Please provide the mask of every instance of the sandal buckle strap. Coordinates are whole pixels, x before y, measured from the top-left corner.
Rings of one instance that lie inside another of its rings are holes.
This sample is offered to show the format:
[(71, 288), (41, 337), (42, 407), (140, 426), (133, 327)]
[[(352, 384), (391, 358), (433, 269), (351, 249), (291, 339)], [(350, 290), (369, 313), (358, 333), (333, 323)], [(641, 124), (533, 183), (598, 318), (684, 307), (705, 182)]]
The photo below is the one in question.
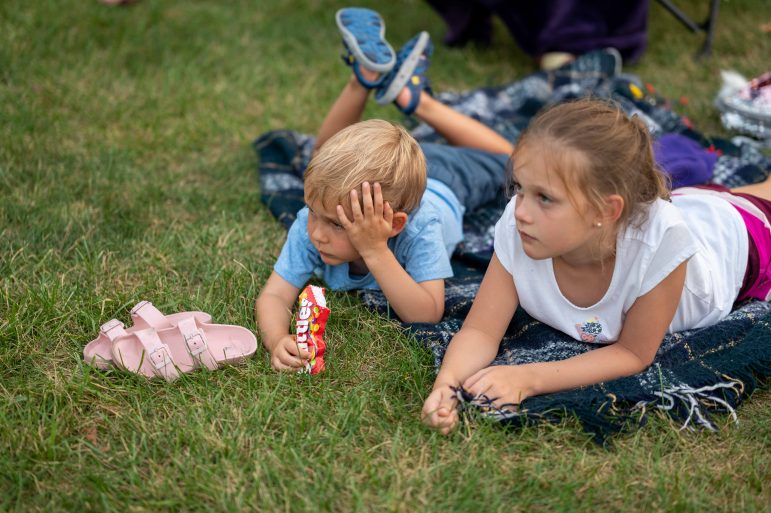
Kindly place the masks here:
[(100, 326), (100, 332), (106, 335), (108, 334), (108, 332), (116, 328), (124, 329), (124, 324), (120, 321), (116, 319), (111, 319)]
[(173, 363), (173, 361), (170, 353), (168, 348), (165, 344), (153, 351), (149, 354), (149, 358), (152, 364), (156, 369), (160, 370)]
[(198, 364), (206, 367), (210, 370), (215, 370), (219, 365), (216, 359), (209, 349), (208, 341), (203, 329), (199, 328), (194, 317), (190, 317), (179, 321), (177, 327), (184, 339), (189, 353)]
[(150, 301), (144, 300), (138, 303), (131, 309), (130, 314), (132, 315), (136, 315), (136, 313), (149, 303), (150, 305)]
[(208, 350), (208, 344), (206, 339), (203, 333), (200, 329), (196, 329), (194, 333), (188, 333), (184, 334), (184, 338), (187, 345), (189, 351), (191, 355), (196, 356), (200, 355), (203, 352)]
[(172, 326), (166, 316), (161, 312), (149, 301), (143, 300), (136, 304), (131, 311), (131, 315), (137, 325), (144, 325), (158, 329), (162, 329)]

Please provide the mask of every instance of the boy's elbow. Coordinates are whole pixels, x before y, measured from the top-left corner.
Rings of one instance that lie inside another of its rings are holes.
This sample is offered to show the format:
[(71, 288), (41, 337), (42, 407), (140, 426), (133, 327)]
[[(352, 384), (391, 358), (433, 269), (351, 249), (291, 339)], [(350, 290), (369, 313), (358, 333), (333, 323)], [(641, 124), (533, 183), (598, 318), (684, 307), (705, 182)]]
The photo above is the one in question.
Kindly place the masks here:
[(260, 322), (262, 316), (266, 316), (271, 317), (277, 308), (283, 308), (281, 307), (291, 308), (291, 304), (285, 304), (286, 302), (281, 296), (267, 289), (263, 289), (256, 299), (254, 306), (254, 310), (257, 321)]
[(437, 305), (436, 309), (434, 313), (433, 320), (429, 321), (429, 322), (433, 323), (437, 323), (441, 321), (442, 318), (444, 313), (444, 304), (443, 302), (438, 305)]
[(405, 322), (412, 323), (426, 323), (435, 324), (441, 321), (444, 311), (444, 305), (431, 305), (434, 306), (421, 309), (413, 314), (401, 319)]
[(401, 320), (406, 323), (420, 323), (437, 324), (441, 320), (442, 316), (440, 315), (436, 315), (432, 313), (426, 314), (418, 314), (413, 316), (409, 316), (406, 318), (402, 317)]
[(435, 312), (431, 312), (433, 313), (429, 313), (426, 317), (422, 319), (417, 321), (412, 321), (415, 322), (421, 322), (425, 323), (436, 324), (440, 322), (442, 318), (443, 314), (442, 312), (437, 313)]
[(431, 296), (431, 302), (424, 311), (426, 319), (420, 322), (430, 323), (435, 324), (441, 321), (444, 313), (444, 294), (439, 297)]
[(254, 306), (255, 312), (258, 312), (261, 305), (264, 303), (265, 299), (265, 293), (263, 290), (257, 297), (255, 301)]

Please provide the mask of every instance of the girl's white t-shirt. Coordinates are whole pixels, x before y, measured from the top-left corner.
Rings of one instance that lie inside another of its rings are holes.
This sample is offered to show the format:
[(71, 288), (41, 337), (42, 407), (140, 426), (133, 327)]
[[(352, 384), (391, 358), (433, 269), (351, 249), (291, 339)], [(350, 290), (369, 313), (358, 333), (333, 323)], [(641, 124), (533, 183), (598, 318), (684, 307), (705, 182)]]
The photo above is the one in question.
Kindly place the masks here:
[(715, 195), (673, 195), (672, 203), (659, 199), (650, 205), (646, 220), (638, 227), (631, 224), (618, 236), (614, 269), (610, 285), (603, 299), (589, 307), (578, 307), (565, 298), (559, 290), (553, 269), (552, 259), (534, 260), (525, 254), (517, 231), (514, 213), (516, 197), (511, 200), (495, 228), (495, 253), (505, 269), (512, 275), (521, 306), (533, 317), (579, 340), (597, 343), (611, 343), (618, 339), (627, 313), (637, 299), (650, 291), (684, 261), (688, 260), (685, 285), (676, 313), (668, 331), (672, 332), (713, 325), (728, 315), (742, 285), (748, 257), (748, 234), (741, 216), (731, 204)]

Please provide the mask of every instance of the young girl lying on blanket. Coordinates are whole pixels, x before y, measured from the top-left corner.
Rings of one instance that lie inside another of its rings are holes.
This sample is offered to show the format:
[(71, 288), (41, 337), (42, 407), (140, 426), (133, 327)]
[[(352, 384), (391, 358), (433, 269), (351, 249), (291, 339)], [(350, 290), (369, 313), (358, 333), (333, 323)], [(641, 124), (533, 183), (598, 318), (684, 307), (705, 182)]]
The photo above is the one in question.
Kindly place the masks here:
[[(555, 106), (535, 118), (517, 144), (512, 156), (514, 196), (495, 227), (494, 255), (463, 327), (450, 342), (432, 391), (423, 405), (423, 422), (446, 435), (458, 422), (456, 394), (459, 388), (500, 408), (512, 407), (531, 396), (595, 384), (638, 373), (651, 364), (665, 333), (712, 325), (727, 316), (735, 302), (751, 298), (769, 299), (771, 242), (771, 181), (730, 191), (717, 185), (668, 190), (667, 181), (654, 163), (649, 133), (640, 119), (630, 118), (613, 106), (599, 101), (584, 100)], [(579, 340), (598, 345), (597, 349), (562, 361), (511, 366), (490, 366), (518, 304), (533, 317)]]

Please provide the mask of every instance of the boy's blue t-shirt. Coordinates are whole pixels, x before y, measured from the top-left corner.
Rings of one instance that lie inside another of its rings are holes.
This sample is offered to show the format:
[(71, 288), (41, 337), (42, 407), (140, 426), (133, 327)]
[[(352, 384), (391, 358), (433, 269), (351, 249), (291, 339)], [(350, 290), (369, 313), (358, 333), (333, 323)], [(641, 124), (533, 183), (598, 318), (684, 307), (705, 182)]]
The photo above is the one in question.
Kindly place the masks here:
[[(388, 241), (388, 245), (398, 262), (417, 283), (451, 277), (453, 273), (450, 262), (450, 254), (461, 237), (459, 221), (462, 217), (462, 208), (458, 203), (451, 208), (447, 208), (448, 192), (451, 197), (448, 201), (453, 202), (454, 196), (448, 188), (439, 182), (446, 190), (440, 189), (444, 194), (425, 194), (418, 209), (410, 214), (406, 227), (401, 233)], [(325, 264), (307, 234), (308, 208), (304, 207), (298, 214), (288, 233), (287, 239), (273, 270), (294, 287), (302, 288), (314, 274), (321, 278), (331, 290), (381, 289), (371, 273), (364, 275), (350, 275), (348, 263), (332, 266)], [(436, 186), (435, 180), (429, 179), (428, 189), (433, 190)], [(449, 233), (458, 240), (445, 241)], [(453, 210), (457, 211), (449, 219), (447, 214)]]

